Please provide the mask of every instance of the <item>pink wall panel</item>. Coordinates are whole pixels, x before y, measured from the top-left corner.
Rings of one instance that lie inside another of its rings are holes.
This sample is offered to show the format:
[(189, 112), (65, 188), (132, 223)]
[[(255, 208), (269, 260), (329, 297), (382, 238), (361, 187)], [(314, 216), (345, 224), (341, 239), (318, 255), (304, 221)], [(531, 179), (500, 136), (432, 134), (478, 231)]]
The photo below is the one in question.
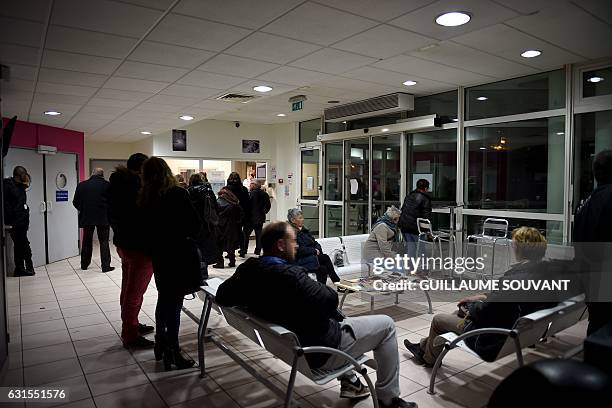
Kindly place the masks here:
[[(58, 128), (50, 126), (21, 121), (17, 121), (11, 142), (11, 146), (35, 149), (39, 145), (55, 146), (59, 152), (75, 153), (78, 155), (79, 167), (79, 176), (80, 180), (85, 180), (84, 151), (84, 133), (72, 130)], [(5, 123), (9, 119), (3, 118)]]

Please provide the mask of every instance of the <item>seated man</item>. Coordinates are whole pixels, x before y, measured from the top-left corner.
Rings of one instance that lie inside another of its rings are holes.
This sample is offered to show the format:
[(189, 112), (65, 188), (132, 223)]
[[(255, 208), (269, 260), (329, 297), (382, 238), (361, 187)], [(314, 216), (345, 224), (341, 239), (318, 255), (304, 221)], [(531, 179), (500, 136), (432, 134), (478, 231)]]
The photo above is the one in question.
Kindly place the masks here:
[[(468, 297), (459, 301), (457, 305), (468, 311), (463, 319), (456, 314), (437, 314), (432, 321), (428, 337), (421, 339), (420, 343), (412, 343), (406, 339), (403, 344), (414, 356), (413, 361), (420, 365), (432, 366), (443, 349), (446, 340), (438, 335), (450, 332), (458, 334), (481, 328), (493, 327), (511, 329), (518, 318), (539, 310), (553, 307), (563, 299), (571, 297), (574, 293), (549, 293), (530, 291), (511, 292), (499, 290), (488, 295), (484, 294)], [(546, 250), (546, 240), (537, 229), (530, 227), (520, 227), (512, 232), (513, 247), (517, 262), (503, 276), (501, 280), (518, 280), (537, 279), (546, 280), (548, 275), (551, 279), (564, 279), (559, 275), (568, 270), (557, 262), (542, 261)], [(484, 334), (467, 338), (464, 342), (486, 361), (493, 361), (506, 340), (507, 336), (495, 334)], [(556, 267), (561, 265), (562, 269)]]
[[(293, 228), (286, 222), (274, 222), (264, 228), (261, 237), (263, 256), (259, 258), (250, 258), (237, 268), (236, 272), (219, 287), (216, 298), (217, 303), (223, 306), (239, 306), (266, 320), (280, 325), (296, 333), (302, 346), (324, 346), (339, 349), (354, 357), (358, 357), (372, 349), (378, 366), (376, 391), (380, 407), (414, 408), (418, 405), (399, 399), (399, 359), (394, 321), (390, 317), (381, 315), (345, 318), (338, 312), (338, 297), (333, 289), (309, 278), (305, 269), (290, 263), (294, 260), (296, 249), (296, 236)], [(341, 379), (341, 398), (362, 398), (371, 394), (352, 371)], [(345, 365), (346, 361), (338, 357), (321, 354), (308, 354), (307, 359), (312, 368), (334, 369)]]

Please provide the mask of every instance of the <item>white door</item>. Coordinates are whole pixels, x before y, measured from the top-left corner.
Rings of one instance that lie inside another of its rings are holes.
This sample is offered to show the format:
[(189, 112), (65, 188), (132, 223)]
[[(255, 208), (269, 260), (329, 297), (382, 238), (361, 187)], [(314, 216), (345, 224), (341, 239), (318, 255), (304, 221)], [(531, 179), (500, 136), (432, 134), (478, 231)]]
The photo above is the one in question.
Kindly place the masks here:
[(48, 258), (49, 263), (79, 255), (79, 241), (78, 214), (72, 203), (78, 182), (77, 169), (77, 154), (63, 153), (45, 156), (46, 192), (47, 214)]
[(28, 232), (28, 238), (30, 242), (32, 253), (32, 260), (35, 267), (46, 264), (45, 233), (45, 227), (44, 218), (45, 206), (43, 176), (43, 157), (32, 149), (10, 148), (4, 162), (4, 171), (5, 177), (12, 177), (14, 167), (20, 165), (26, 168), (31, 177), (31, 184), (27, 191), (27, 203), (30, 208), (30, 224)]

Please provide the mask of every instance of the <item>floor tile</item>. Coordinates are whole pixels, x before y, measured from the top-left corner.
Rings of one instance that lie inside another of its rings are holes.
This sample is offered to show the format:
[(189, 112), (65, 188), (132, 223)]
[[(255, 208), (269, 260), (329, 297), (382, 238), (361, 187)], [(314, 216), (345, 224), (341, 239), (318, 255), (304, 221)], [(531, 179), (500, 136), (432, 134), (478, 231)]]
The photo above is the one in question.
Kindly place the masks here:
[(114, 350), (123, 348), (122, 342), (118, 335), (114, 334), (113, 335), (103, 336), (97, 338), (93, 338), (85, 340), (75, 341), (73, 342), (78, 356), (80, 356)]
[(97, 324), (105, 323), (109, 322), (103, 313), (100, 312), (98, 313), (88, 315), (80, 316), (69, 317), (65, 318), (66, 326), (70, 329)]
[(80, 306), (68, 308), (63, 308), (62, 310), (63, 316), (67, 318), (69, 317), (82, 316), (92, 314), (96, 314), (102, 311), (95, 303), (90, 305)]
[(237, 408), (241, 407), (226, 393), (221, 391), (206, 396), (191, 400), (187, 402), (179, 404), (173, 406), (173, 408), (204, 408), (202, 407), (211, 408)]
[(96, 408), (93, 399), (89, 398), (83, 400), (71, 402), (67, 404), (61, 405), (59, 405), (63, 408)]
[(146, 384), (149, 382), (146, 376), (139, 366), (135, 364), (126, 366), (98, 372), (85, 375), (90, 386), (93, 395), (96, 396), (121, 390), (134, 387), (138, 385)]
[(49, 332), (61, 330), (67, 328), (63, 319), (55, 319), (57, 320), (52, 320), (34, 323), (24, 324), (22, 326), (22, 335), (27, 336), (37, 334), (43, 334)]
[(43, 335), (34, 334), (36, 335), (24, 336), (22, 339), (22, 343), (24, 351), (29, 349), (48, 346), (63, 343), (70, 341), (70, 337), (66, 328), (62, 330), (55, 331), (46, 333)]
[(23, 362), (26, 367), (33, 365), (43, 364), (55, 361), (68, 359), (76, 357), (76, 355), (72, 341), (59, 344), (27, 350), (23, 353)]
[(190, 371), (176, 376), (159, 381), (153, 383), (159, 393), (168, 405), (173, 405), (217, 392), (221, 391), (221, 387), (210, 377), (200, 378), (199, 371)]
[(21, 313), (21, 324), (27, 324), (40, 322), (58, 319), (62, 319), (62, 312), (58, 309), (54, 310), (46, 311), (41, 311), (30, 313)]
[(25, 385), (32, 386), (46, 383), (67, 378), (75, 377), (83, 374), (78, 359), (76, 357), (48, 363), (30, 366), (24, 368), (24, 379)]
[(70, 335), (73, 341), (84, 340), (96, 337), (99, 337), (109, 335), (116, 333), (114, 329), (110, 323), (106, 322), (107, 323), (96, 324), (88, 326), (83, 326), (69, 329)]
[(272, 391), (259, 382), (254, 382), (233, 388), (226, 391), (230, 396), (233, 399), (240, 405), (244, 407), (255, 408), (266, 408), (277, 407), (283, 403), (282, 399)]
[(136, 361), (128, 351), (124, 349), (119, 349), (115, 350), (109, 351), (79, 357), (83, 370), (86, 374), (129, 365), (134, 364)]
[(94, 396), (95, 403), (97, 408), (115, 408), (119, 407), (142, 408), (149, 408), (166, 407), (166, 405), (158, 394), (153, 386), (149, 384), (140, 386), (134, 387), (115, 392), (108, 393), (103, 395)]
[[(82, 374), (78, 376), (66, 379), (62, 379), (39, 385), (40, 387), (62, 389), (67, 389), (69, 401), (74, 402), (91, 399), (91, 393), (85, 377)], [(41, 407), (47, 407), (61, 405), (66, 405), (61, 403), (56, 404), (28, 404), (28, 406)]]

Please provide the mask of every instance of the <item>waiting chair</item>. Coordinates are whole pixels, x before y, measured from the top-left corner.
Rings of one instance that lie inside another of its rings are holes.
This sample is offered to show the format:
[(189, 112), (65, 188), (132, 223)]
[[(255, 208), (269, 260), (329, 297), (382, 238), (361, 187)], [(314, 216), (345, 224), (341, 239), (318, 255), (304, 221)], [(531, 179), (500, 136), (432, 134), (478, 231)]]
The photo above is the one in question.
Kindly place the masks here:
[(455, 245), (454, 237), (451, 234), (439, 231), (434, 231), (430, 220), (423, 218), (417, 218), (417, 222), (418, 236), (416, 250), (416, 256), (421, 256), (421, 242), (425, 242), (429, 243), (429, 237), (432, 237), (431, 258), (435, 257), (435, 248), (438, 247), (439, 255), (440, 258), (444, 258), (442, 248), (442, 242), (448, 242), (449, 246), (449, 253), (451, 252), (450, 247)]
[[(482, 257), (482, 250), (484, 246), (491, 246), (492, 250), (491, 261), (491, 278), (493, 280), (495, 263), (495, 249), (498, 242), (502, 240), (506, 241), (507, 259), (506, 257), (507, 269), (509, 268), (510, 262), (510, 242), (507, 237), (509, 225), (508, 221), (506, 219), (492, 218), (486, 218), (483, 224), (482, 231), (480, 234), (474, 234), (467, 237), (464, 250), (464, 254), (467, 254), (467, 248), (471, 240), (474, 241), (480, 250), (480, 254)], [(484, 270), (482, 276), (484, 277)]]

